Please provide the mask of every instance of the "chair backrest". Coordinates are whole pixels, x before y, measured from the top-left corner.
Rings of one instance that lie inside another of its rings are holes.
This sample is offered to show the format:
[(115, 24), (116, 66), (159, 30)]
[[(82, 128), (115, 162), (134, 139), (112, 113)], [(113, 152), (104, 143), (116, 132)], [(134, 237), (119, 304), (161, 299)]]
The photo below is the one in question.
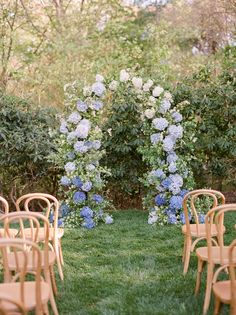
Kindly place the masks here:
[(230, 246), (229, 253), (230, 274), (230, 279), (231, 283), (230, 287), (231, 295), (231, 310), (230, 314), (232, 315), (236, 315), (236, 285), (235, 268), (236, 266), (233, 259), (234, 255), (233, 255), (236, 245), (236, 238), (231, 244)]
[(212, 220), (213, 216), (215, 218), (214, 222), (216, 226), (217, 232), (218, 245), (220, 253), (220, 263), (223, 267), (224, 264), (228, 264), (228, 257), (229, 256), (225, 257), (224, 244), (224, 224), (223, 226), (224, 217), (225, 213), (230, 212), (236, 212), (236, 203), (234, 204), (228, 204), (222, 205), (215, 207), (208, 212), (205, 219), (206, 234), (207, 238), (208, 256), (208, 261), (211, 265), (212, 261), (212, 249), (213, 245), (211, 240)]
[(14, 277), (14, 281), (18, 280), (20, 284), (20, 303), (25, 304), (25, 298), (27, 299), (25, 288), (25, 284), (27, 272), (28, 256), (28, 248), (31, 248), (34, 254), (35, 260), (34, 258), (35, 266), (35, 280), (36, 284), (35, 287), (36, 293), (35, 291), (36, 301), (36, 314), (39, 314), (42, 308), (41, 301), (41, 253), (39, 247), (33, 242), (29, 240), (25, 240), (16, 238), (0, 238), (0, 250), (2, 254), (3, 262), (3, 268), (5, 273), (10, 273), (9, 265), (8, 261), (10, 256), (14, 255), (15, 260), (17, 268), (16, 273)]
[[(16, 207), (17, 211), (21, 211), (21, 207), (22, 208), (26, 211), (30, 211), (32, 208), (34, 212), (37, 210), (42, 211), (43, 206), (39, 203), (41, 202), (45, 203), (44, 204), (44, 208), (46, 209), (45, 214), (46, 218), (50, 221), (50, 216), (54, 217), (53, 218), (53, 226), (55, 230), (55, 237), (57, 234), (58, 224), (59, 202), (55, 197), (49, 194), (43, 193), (30, 193), (25, 195), (24, 195), (17, 199), (16, 203)], [(39, 202), (38, 206), (35, 202)]]
[(0, 315), (9, 315), (9, 310), (11, 310), (11, 309), (18, 312), (17, 313), (13, 312), (16, 314), (27, 315), (28, 313), (24, 306), (22, 302), (18, 301), (15, 300), (10, 297), (0, 293)]
[[(35, 243), (42, 243), (44, 250), (44, 268), (48, 270), (49, 263), (48, 259), (49, 245), (49, 223), (47, 218), (43, 215), (39, 213), (25, 211), (15, 212), (6, 214), (0, 217), (0, 222), (2, 221), (4, 225), (4, 237), (12, 238), (11, 228), (18, 229), (17, 237), (18, 237), (24, 240), (29, 240)], [(41, 237), (40, 232), (40, 227), (43, 226), (44, 234), (43, 238)]]
[(3, 213), (8, 213), (9, 211), (9, 205), (6, 199), (1, 196), (0, 197), (0, 213), (5, 214)]
[[(200, 189), (198, 190), (193, 190), (186, 194), (183, 200), (183, 208), (185, 219), (187, 233), (190, 233), (190, 222), (189, 215), (190, 213), (193, 218), (196, 225), (197, 234), (198, 232), (199, 234), (199, 210), (198, 212), (199, 207), (205, 207), (205, 205), (198, 205), (202, 197), (207, 198), (208, 204), (207, 209), (203, 209), (205, 214), (206, 213), (213, 208), (219, 205), (220, 204), (225, 204), (225, 199), (224, 195), (220, 192), (216, 190), (208, 189)], [(214, 220), (214, 217), (212, 217), (212, 220)]]

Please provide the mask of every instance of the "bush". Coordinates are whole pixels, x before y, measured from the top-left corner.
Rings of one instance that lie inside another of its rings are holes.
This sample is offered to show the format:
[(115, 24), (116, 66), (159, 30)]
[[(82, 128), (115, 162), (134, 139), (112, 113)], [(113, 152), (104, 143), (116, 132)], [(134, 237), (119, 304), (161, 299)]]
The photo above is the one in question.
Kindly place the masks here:
[(56, 183), (53, 166), (48, 162), (47, 158), (50, 153), (55, 150), (53, 142), (53, 135), (55, 127), (55, 115), (51, 109), (39, 107), (34, 107), (27, 101), (0, 93), (0, 167), (1, 173), (0, 177), (1, 193), (5, 195), (10, 194), (12, 198), (21, 193), (43, 188), (44, 191), (54, 191)]
[(185, 79), (182, 83), (178, 85), (175, 94), (175, 101), (180, 102), (187, 99), (191, 103), (184, 107), (183, 112), (186, 119), (190, 117), (195, 117), (197, 121), (195, 151), (196, 158), (194, 165), (195, 175), (199, 185), (206, 185), (221, 189), (233, 188), (231, 187), (236, 184), (235, 177), (236, 137), (236, 128), (235, 124), (236, 118), (236, 109), (235, 105), (236, 99), (236, 66), (236, 47), (225, 49), (221, 55), (215, 57), (220, 61), (220, 65), (216, 62), (203, 67), (200, 71), (193, 76)]

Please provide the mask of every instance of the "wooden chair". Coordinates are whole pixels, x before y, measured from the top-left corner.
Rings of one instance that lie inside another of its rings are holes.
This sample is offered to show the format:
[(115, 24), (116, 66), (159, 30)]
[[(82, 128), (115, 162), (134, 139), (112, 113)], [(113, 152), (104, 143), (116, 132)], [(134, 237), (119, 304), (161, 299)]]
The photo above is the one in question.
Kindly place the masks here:
[[(42, 211), (42, 205), (39, 203), (37, 207), (36, 201), (37, 203), (43, 202), (46, 209), (45, 215), (48, 220), (53, 215), (54, 220), (50, 227), (49, 234), (49, 240), (51, 243), (53, 250), (55, 251), (57, 264), (60, 277), (62, 281), (64, 279), (63, 270), (62, 266), (64, 265), (61, 243), (61, 239), (64, 234), (64, 228), (58, 228), (58, 221), (59, 203), (57, 199), (53, 196), (48, 194), (42, 193), (30, 193), (20, 197), (16, 202), (16, 207), (17, 211), (20, 211), (22, 206), (25, 211), (30, 211), (32, 208), (34, 212), (37, 210)], [(39, 237), (43, 238), (44, 232), (43, 230), (39, 230)], [(28, 230), (29, 233), (29, 229), (25, 231), (26, 235)]]
[[(215, 283), (218, 276), (229, 264), (229, 246), (224, 246), (224, 233), (225, 231), (223, 223), (225, 213), (231, 211), (236, 211), (236, 204), (227, 204), (218, 206), (209, 211), (206, 216), (205, 222), (207, 238), (207, 247), (200, 247), (196, 250), (196, 254), (198, 258), (198, 269), (195, 292), (196, 294), (199, 292), (201, 280), (201, 275), (204, 263), (208, 264), (207, 265), (207, 274), (206, 289), (203, 310), (203, 314), (207, 313), (210, 303), (212, 285)], [(216, 227), (217, 231), (218, 245), (213, 246), (212, 241), (212, 234), (211, 234), (213, 223), (213, 218), (215, 218), (214, 223)], [(236, 251), (235, 253), (233, 263), (236, 263)], [(214, 268), (219, 265), (216, 270)]]
[[(39, 247), (33, 242), (27, 240), (8, 238), (0, 238), (0, 249), (3, 259), (3, 266), (5, 273), (11, 273), (8, 259), (10, 255), (14, 256), (17, 266), (16, 273), (11, 282), (0, 283), (0, 296), (5, 298), (0, 298), (0, 313), (5, 314), (16, 314), (19, 309), (30, 311), (35, 310), (35, 315), (49, 314), (47, 305), (50, 295), (50, 286), (45, 282), (41, 280), (41, 253)], [(26, 280), (28, 260), (29, 255), (28, 250), (29, 248), (33, 252), (34, 260), (35, 280), (33, 281)]]
[[(9, 205), (6, 199), (1, 196), (0, 197), (0, 204), (2, 205), (0, 209), (1, 209), (0, 214), (1, 212), (1, 215), (9, 213)], [(17, 229), (12, 228), (10, 232), (10, 233), (14, 238), (17, 235), (18, 231)], [(2, 228), (0, 228), (0, 236), (4, 234), (4, 229)]]
[[(28, 313), (24, 306), (20, 301), (16, 301), (14, 300), (10, 297), (0, 293), (0, 315), (12, 315), (16, 314), (27, 315)], [(11, 312), (13, 311), (14, 313)]]
[[(223, 204), (225, 203), (225, 199), (224, 195), (220, 192), (215, 190), (205, 189), (200, 189), (198, 190), (194, 190), (186, 194), (183, 200), (183, 208), (185, 219), (185, 225), (182, 226), (182, 232), (184, 235), (184, 243), (183, 256), (182, 260), (184, 264), (183, 274), (186, 274), (188, 270), (190, 259), (190, 254), (194, 251), (195, 247), (200, 240), (206, 239), (206, 235), (205, 224), (199, 223), (198, 208), (197, 204), (201, 197), (208, 198), (211, 204), (209, 209), (204, 209), (204, 213), (205, 213), (212, 208), (217, 206), (219, 203)], [(211, 233), (212, 240), (216, 245), (217, 243), (215, 239), (214, 241), (214, 237), (217, 237), (217, 232), (216, 227), (213, 223)], [(190, 222), (189, 214), (191, 214), (193, 219), (195, 223)]]
[[(43, 245), (43, 249), (40, 251), (41, 257), (41, 268), (43, 271), (44, 279), (48, 284), (50, 288), (50, 303), (52, 307), (54, 315), (58, 315), (57, 307), (55, 301), (53, 291), (56, 292), (56, 286), (53, 268), (56, 260), (55, 252), (49, 250), (49, 223), (46, 217), (39, 213), (24, 211), (19, 212), (15, 212), (7, 214), (1, 217), (0, 220), (4, 222), (4, 237), (11, 237), (10, 232), (11, 223), (19, 227), (18, 236), (24, 240), (29, 240), (35, 243)], [(6, 282), (12, 281), (12, 273), (16, 271), (18, 267), (17, 266), (17, 262), (14, 255), (10, 253), (7, 257), (8, 267), (11, 273), (4, 273), (4, 278)], [(27, 273), (35, 273), (34, 252), (28, 250), (27, 259)], [(39, 226), (41, 221), (43, 223), (43, 227)], [(42, 230), (44, 234), (42, 238)], [(21, 259), (20, 254), (18, 259)], [(26, 230), (26, 226), (28, 227)]]
[(234, 258), (236, 251), (235, 249), (236, 245), (236, 240), (234, 240), (231, 244), (229, 248), (229, 258), (230, 280), (222, 281), (218, 281), (213, 284), (213, 288), (212, 288), (214, 293), (215, 299), (214, 315), (218, 315), (220, 311), (220, 308), (222, 303), (231, 305), (231, 315), (236, 315), (236, 292), (235, 267), (236, 267), (234, 262), (235, 260), (235, 256)]

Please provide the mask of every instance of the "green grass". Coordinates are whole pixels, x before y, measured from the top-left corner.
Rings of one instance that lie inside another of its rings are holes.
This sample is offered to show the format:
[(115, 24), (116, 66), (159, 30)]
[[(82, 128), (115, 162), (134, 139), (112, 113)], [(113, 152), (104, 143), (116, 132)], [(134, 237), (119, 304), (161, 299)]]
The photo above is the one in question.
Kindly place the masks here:
[[(123, 315), (188, 314), (202, 314), (202, 308), (204, 297), (205, 281), (206, 273), (203, 274), (203, 281), (200, 295), (195, 297), (194, 292), (197, 258), (192, 254), (188, 275), (182, 276), (183, 267), (181, 259), (183, 243), (183, 238), (180, 226), (158, 226), (154, 227), (147, 224), (147, 213), (139, 211), (114, 212), (115, 223), (111, 225), (101, 225), (93, 230), (67, 230), (63, 239), (63, 250), (65, 262), (65, 279), (63, 283), (58, 280), (59, 295), (57, 302), (59, 313), (63, 315), (75, 314), (82, 315)], [(224, 305), (221, 314), (228, 314), (228, 307)], [(209, 313), (213, 314), (213, 298)], [(232, 232), (228, 236), (232, 236)]]

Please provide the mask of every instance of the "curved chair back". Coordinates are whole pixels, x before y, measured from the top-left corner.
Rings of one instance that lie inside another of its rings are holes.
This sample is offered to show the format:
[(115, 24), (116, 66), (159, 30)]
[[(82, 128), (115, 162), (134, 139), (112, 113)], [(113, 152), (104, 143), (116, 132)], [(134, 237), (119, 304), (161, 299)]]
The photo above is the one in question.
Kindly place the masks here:
[[(208, 209), (204, 209), (204, 213), (206, 213), (211, 209), (215, 207), (220, 203), (221, 204), (225, 204), (225, 199), (224, 195), (220, 192), (216, 190), (206, 189), (200, 189), (198, 190), (194, 190), (186, 194), (183, 200), (183, 209), (185, 218), (186, 226), (187, 233), (190, 233), (190, 224), (189, 214), (191, 214), (194, 219), (196, 226), (197, 233), (199, 233), (199, 215), (198, 210), (199, 206), (197, 204), (199, 201), (201, 197), (205, 197), (209, 199), (210, 204)], [(212, 223), (214, 219), (212, 215)]]
[(1, 196), (0, 197), (0, 205), (2, 205), (0, 208), (0, 213), (4, 214), (9, 212), (9, 205), (6, 199)]
[(5, 294), (0, 293), (0, 315), (9, 315), (9, 309), (13, 308), (11, 309), (17, 312), (15, 314), (27, 315), (28, 313), (23, 304), (19, 301), (17, 301), (8, 296), (4, 295)]

